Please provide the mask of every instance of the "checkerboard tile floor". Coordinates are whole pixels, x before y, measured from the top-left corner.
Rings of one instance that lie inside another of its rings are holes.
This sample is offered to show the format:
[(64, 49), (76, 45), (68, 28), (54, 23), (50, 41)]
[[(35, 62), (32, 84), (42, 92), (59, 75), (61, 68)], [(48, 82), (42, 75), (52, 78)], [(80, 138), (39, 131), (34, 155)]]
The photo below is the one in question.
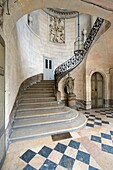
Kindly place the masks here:
[(109, 118), (113, 119), (113, 110), (112, 109), (110, 110), (100, 110), (100, 115), (105, 115), (107, 117), (105, 118)]
[[(86, 126), (78, 131), (70, 132), (72, 138), (65, 139), (57, 141), (52, 141), (51, 136), (46, 137), (34, 140), (26, 141), (21, 145), (21, 141), (16, 144), (10, 144), (12, 145), (8, 151), (7, 157), (2, 170), (112, 170), (113, 168), (113, 109), (103, 109), (93, 110), (95, 109), (88, 111), (84, 111), (85, 116), (87, 117), (87, 122)], [(83, 111), (79, 111), (82, 112), (83, 114)]]
[[(87, 119), (87, 123), (86, 126), (94, 128), (96, 126), (100, 126), (104, 125), (109, 124), (109, 121), (104, 118), (102, 118), (101, 114), (102, 114), (99, 110), (98, 113), (101, 113), (97, 115), (93, 113), (93, 114), (89, 112), (84, 112), (85, 115)], [(109, 115), (111, 118), (110, 113), (112, 112), (109, 112)], [(104, 115), (106, 115), (106, 112), (104, 112)]]
[[(100, 169), (100, 167), (97, 163), (93, 164), (95, 161), (92, 157), (85, 149), (81, 144), (80, 142), (70, 139), (72, 140), (68, 140), (68, 144), (64, 144), (60, 142), (56, 143), (55, 147), (53, 148), (51, 148), (47, 146), (43, 146), (37, 153), (29, 149), (25, 153), (20, 156), (20, 159), (24, 161), (26, 164), (26, 166), (22, 169), (25, 170), (37, 170), (35, 169), (44, 170), (64, 170), (75, 170), (76, 167), (81, 164), (81, 167), (83, 167), (88, 170), (96, 170)], [(37, 165), (34, 165), (33, 163), (33, 159), (36, 159), (37, 157)]]
[(112, 154), (113, 154), (113, 131), (110, 131), (109, 134), (104, 133), (100, 133), (100, 135), (91, 135), (91, 140), (94, 142), (96, 142), (100, 144), (100, 146), (101, 150), (107, 153)]
[[(19, 158), (22, 159), (26, 164), (26, 165), (23, 170), (32, 170), (36, 169), (43, 170), (69, 170), (74, 170), (78, 167), (80, 169), (91, 170), (96, 170), (101, 169), (99, 165), (96, 162), (93, 166), (91, 159), (94, 163), (95, 161), (92, 157), (85, 149), (80, 143), (75, 140), (70, 139), (68, 143), (65, 144), (60, 142), (59, 144), (58, 142), (54, 148), (51, 148), (47, 146), (43, 146), (38, 153), (31, 151), (33, 150), (28, 150)], [(101, 127), (104, 125), (109, 125), (110, 123), (108, 118), (113, 118), (113, 110), (111, 109), (107, 110), (101, 109), (103, 110), (98, 110), (94, 112), (84, 112), (87, 118), (87, 122), (86, 127), (89, 127), (94, 128), (99, 126)], [(111, 154), (113, 154), (113, 131), (110, 131), (109, 134), (105, 133), (101, 133), (98, 135), (91, 135), (90, 139), (91, 139), (92, 142), (95, 142), (99, 144), (101, 150), (104, 152)], [(34, 166), (33, 161), (37, 156), (39, 160), (39, 161), (36, 166)], [(30, 151), (30, 155), (29, 153)], [(27, 161), (26, 159), (27, 157)]]

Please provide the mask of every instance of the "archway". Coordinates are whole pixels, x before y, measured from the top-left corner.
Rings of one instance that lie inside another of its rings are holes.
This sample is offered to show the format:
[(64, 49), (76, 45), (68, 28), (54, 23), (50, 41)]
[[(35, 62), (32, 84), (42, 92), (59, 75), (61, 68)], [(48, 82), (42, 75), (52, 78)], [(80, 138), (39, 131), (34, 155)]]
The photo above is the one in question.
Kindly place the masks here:
[(104, 87), (103, 89), (104, 82), (103, 81), (103, 77), (99, 72), (95, 72), (95, 74), (94, 72), (91, 78), (91, 104), (92, 108), (98, 108), (103, 107), (103, 91)]
[(4, 54), (5, 50), (5, 46), (4, 41), (0, 35), (0, 170), (2, 165), (2, 164), (5, 157), (6, 148), (5, 147), (5, 108), (4, 110), (5, 106), (5, 97), (3, 96), (5, 96), (4, 92), (5, 94), (4, 81), (4, 67), (5, 63), (4, 65), (5, 53)]

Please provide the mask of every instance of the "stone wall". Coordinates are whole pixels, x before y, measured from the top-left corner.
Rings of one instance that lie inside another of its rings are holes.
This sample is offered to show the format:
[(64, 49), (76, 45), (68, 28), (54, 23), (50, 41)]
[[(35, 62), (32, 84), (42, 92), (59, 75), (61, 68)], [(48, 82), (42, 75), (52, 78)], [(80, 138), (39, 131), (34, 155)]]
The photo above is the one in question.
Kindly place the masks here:
[(103, 37), (100, 37), (97, 42), (97, 43), (94, 44), (89, 53), (87, 58), (86, 67), (86, 100), (86, 104), (87, 102), (89, 106), (88, 106), (90, 109), (91, 105), (91, 77), (93, 73), (98, 72), (103, 76), (104, 82), (104, 88), (103, 95), (105, 103), (104, 105), (105, 107), (109, 107), (110, 103), (110, 98), (111, 100), (113, 96), (112, 95), (113, 88), (112, 83), (112, 75), (113, 61), (112, 63), (113, 55), (113, 50), (111, 50), (108, 43), (107, 43), (109, 40), (104, 33)]
[(40, 38), (42, 43), (43, 49), (43, 55), (46, 57), (54, 58), (54, 69), (60, 64), (67, 60), (68, 59), (73, 55), (74, 45), (73, 46), (75, 39), (75, 19), (70, 19), (65, 21), (65, 44), (58, 43), (54, 43), (49, 41), (49, 17), (45, 12), (41, 11), (39, 15), (40, 21), (39, 19), (40, 31)]
[(12, 35), (9, 41), (7, 40), (5, 43), (5, 124), (6, 128), (9, 121), (9, 116), (11, 112), (13, 105), (15, 101), (16, 96), (18, 92), (19, 87), (21, 83), (23, 80), (22, 76), (21, 61), (20, 53), (18, 49), (18, 45), (17, 38), (18, 40), (17, 34), (16, 27), (13, 31)]

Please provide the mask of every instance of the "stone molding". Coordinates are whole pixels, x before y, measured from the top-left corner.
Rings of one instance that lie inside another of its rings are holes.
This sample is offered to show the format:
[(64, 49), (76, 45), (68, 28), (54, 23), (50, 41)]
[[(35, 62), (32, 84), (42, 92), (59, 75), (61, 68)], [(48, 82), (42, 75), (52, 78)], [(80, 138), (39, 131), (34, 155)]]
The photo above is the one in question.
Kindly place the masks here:
[(76, 11), (69, 10), (62, 8), (45, 8), (43, 9), (44, 11), (45, 12), (49, 15), (59, 18), (70, 19), (71, 18), (75, 18), (76, 17), (78, 12)]

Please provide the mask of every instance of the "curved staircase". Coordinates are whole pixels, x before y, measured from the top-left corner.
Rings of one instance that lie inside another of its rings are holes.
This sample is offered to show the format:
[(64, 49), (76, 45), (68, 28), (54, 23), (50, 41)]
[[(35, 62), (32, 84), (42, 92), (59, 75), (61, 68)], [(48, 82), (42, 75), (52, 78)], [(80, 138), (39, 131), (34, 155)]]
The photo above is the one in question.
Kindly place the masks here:
[(13, 141), (31, 138), (40, 136), (50, 134), (60, 133), (73, 130), (76, 130), (84, 126), (86, 122), (86, 119), (84, 115), (79, 113), (76, 111), (71, 109), (60, 102), (56, 101), (56, 99), (54, 95), (54, 81), (52, 80), (49, 81), (43, 80), (39, 83), (34, 84), (30, 86), (29, 86), (19, 98), (19, 103), (14, 120), (14, 122), (11, 137), (10, 135), (10, 139), (11, 143)]
[(83, 60), (87, 54), (92, 45), (94, 40), (104, 21), (105, 20), (101, 18), (97, 18), (84, 44), (83, 45), (83, 49), (75, 51), (73, 56), (68, 60), (59, 66), (55, 69), (55, 82), (51, 80), (52, 81), (44, 81), (44, 80), (39, 83), (33, 84), (26, 89), (20, 97), (19, 100), (20, 101), (17, 109), (15, 117), (11, 136), (10, 137), (10, 141), (12, 141), (31, 138), (40, 136), (50, 134), (60, 133), (73, 130), (76, 130), (84, 126), (86, 122), (86, 119), (84, 115), (79, 113), (76, 111), (64, 106), (61, 102), (57, 101), (55, 96), (54, 94), (54, 90), (57, 95), (59, 81), (67, 74), (79, 65)]

